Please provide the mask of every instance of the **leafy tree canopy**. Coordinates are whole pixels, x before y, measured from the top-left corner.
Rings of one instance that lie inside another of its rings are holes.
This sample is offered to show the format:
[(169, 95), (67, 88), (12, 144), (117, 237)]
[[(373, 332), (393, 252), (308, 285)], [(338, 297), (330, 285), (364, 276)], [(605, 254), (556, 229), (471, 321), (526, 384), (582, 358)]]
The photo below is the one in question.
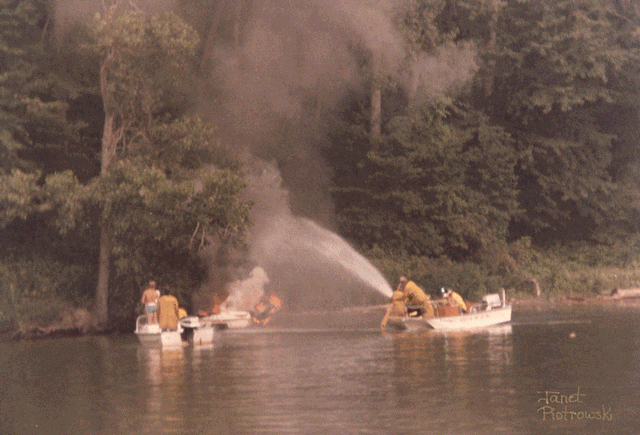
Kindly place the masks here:
[[(89, 75), (99, 81), (93, 83), (103, 96), (103, 136), (102, 171), (80, 179), (72, 166), (58, 168), (31, 166), (19, 160), (21, 155), (37, 155), (39, 143), (30, 136), (28, 110), (23, 110), (21, 117), (14, 116), (3, 133), (13, 141), (2, 148), (6, 154), (13, 150), (14, 161), (2, 174), (0, 223), (4, 229), (21, 220), (46, 213), (51, 229), (66, 237), (83, 237), (97, 246), (96, 228), (102, 224), (110, 240), (107, 246), (113, 272), (107, 296), (112, 306), (112, 320), (130, 315), (138, 300), (140, 287), (151, 276), (174, 288), (182, 302), (187, 304), (203, 273), (203, 265), (198, 254), (202, 247), (211, 243), (242, 243), (250, 206), (242, 197), (244, 182), (239, 174), (240, 165), (224, 147), (213, 127), (190, 113), (187, 82), (192, 79), (195, 52), (199, 42), (197, 34), (173, 14), (149, 16), (130, 10), (95, 18), (95, 41), (82, 47), (88, 57), (98, 60), (92, 66), (100, 69)], [(0, 106), (3, 114), (16, 112), (15, 108), (35, 106), (42, 121), (38, 140), (46, 139), (60, 145), (61, 134), (50, 140), (56, 128), (51, 116), (68, 129), (82, 126), (68, 119), (66, 109), (73, 96), (69, 93), (57, 93), (64, 97), (49, 104), (34, 100), (34, 95), (54, 95), (34, 92), (32, 84), (43, 82), (30, 76), (20, 76), (20, 70), (28, 61), (37, 66), (31, 69), (45, 74), (50, 60), (35, 50), (12, 51), (16, 61), (7, 65), (7, 76), (21, 78), (5, 85)], [(70, 150), (84, 146), (82, 135), (67, 131), (64, 143)], [(21, 23), (32, 29), (35, 24), (25, 19)], [(16, 8), (14, 13), (24, 18), (22, 9)], [(20, 91), (9, 96), (9, 88)], [(15, 31), (27, 32), (17, 25)]]
[(357, 186), (345, 186), (336, 191), (341, 204), (350, 204), (340, 211), (345, 230), (370, 249), (375, 246), (395, 252), (413, 255), (458, 257), (478, 254), (505, 237), (509, 221), (517, 211), (514, 168), (515, 157), (509, 136), (499, 128), (490, 126), (482, 115), (453, 106), (421, 106), (393, 120), (391, 129), (393, 133), (379, 146), (369, 152), (363, 164), (367, 178)]

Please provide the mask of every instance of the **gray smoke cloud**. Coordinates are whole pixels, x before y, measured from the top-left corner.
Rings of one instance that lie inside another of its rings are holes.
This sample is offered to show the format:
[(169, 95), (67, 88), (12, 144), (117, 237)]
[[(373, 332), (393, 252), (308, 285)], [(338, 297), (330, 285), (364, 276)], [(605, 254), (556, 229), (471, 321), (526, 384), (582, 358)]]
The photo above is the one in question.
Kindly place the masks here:
[[(303, 218), (308, 217), (330, 227), (333, 222), (333, 206), (329, 193), (330, 171), (319, 153), (326, 141), (327, 115), (333, 112), (348, 90), (363, 86), (363, 72), (355, 50), (376, 50), (381, 53), (383, 73), (395, 71), (403, 58), (403, 40), (392, 24), (392, 1), (324, 1), (260, 0), (249, 2), (219, 2), (219, 21), (214, 20), (208, 34), (208, 64), (210, 79), (205, 91), (210, 93), (202, 102), (201, 111), (219, 125), (226, 141), (248, 156), (245, 160), (250, 197), (254, 203), (251, 220), (249, 261), (266, 269), (271, 285), (285, 301), (285, 307), (301, 309), (333, 307), (364, 302), (362, 281), (351, 270), (331, 261), (312, 247), (323, 242), (341, 244), (345, 250), (350, 249), (344, 241), (327, 239), (326, 231)], [(389, 291), (385, 282), (382, 291)]]
[(413, 101), (419, 103), (439, 97), (469, 79), (476, 70), (474, 47), (444, 47), (433, 53), (415, 55), (412, 62), (407, 62), (406, 43), (394, 23), (394, 15), (405, 2), (396, 0), (355, 0), (345, 1), (309, 0), (264, 0), (242, 1), (216, 2), (217, 10), (202, 29), (207, 29), (208, 46), (206, 72), (209, 78), (200, 110), (221, 127), (228, 143), (257, 157), (276, 161), (283, 179), (283, 185), (290, 191), (290, 205), (296, 214), (312, 218), (330, 227), (333, 223), (333, 207), (327, 192), (331, 175), (319, 152), (327, 143), (326, 134), (330, 117), (344, 100), (345, 93), (350, 90), (365, 91), (371, 72), (362, 66), (362, 53), (376, 53), (380, 75), (399, 82)]
[[(260, 160), (252, 163), (252, 172), (247, 174), (249, 196), (255, 202), (251, 214), (252, 226), (249, 231), (250, 251), (248, 257), (250, 264), (258, 264), (267, 271), (271, 280), (270, 285), (281, 297), (287, 307), (297, 309), (338, 308), (347, 305), (362, 305), (384, 301), (391, 296), (391, 288), (379, 271), (336, 234), (308, 219), (292, 214), (289, 205), (288, 192), (283, 188), (280, 173), (274, 164)], [(366, 287), (375, 292), (365, 292)]]
[(327, 225), (332, 226), (333, 209), (328, 192), (330, 173), (320, 154), (320, 150), (326, 143), (327, 116), (344, 97), (345, 91), (363, 84), (363, 75), (354, 51), (358, 46), (366, 50), (375, 49), (382, 53), (384, 71), (389, 73), (396, 69), (403, 56), (403, 40), (392, 24), (392, 6), (396, 1), (334, 1), (259, 0), (246, 2), (218, 2), (221, 19), (209, 29), (208, 39), (216, 41), (210, 44), (208, 71), (211, 75), (206, 92), (211, 92), (202, 102), (202, 110), (221, 127), (228, 143), (255, 156), (276, 161), (290, 195), (290, 205), (297, 214), (312, 217)]
[(441, 96), (448, 92), (452, 92), (469, 81), (476, 72), (478, 67), (476, 60), (476, 51), (474, 46), (470, 44), (458, 46), (453, 45), (441, 47), (430, 54), (422, 53), (416, 56), (409, 66), (408, 71), (402, 78), (409, 97), (412, 103), (417, 104), (423, 103)]
[[(348, 289), (362, 289), (362, 281), (351, 272), (322, 259), (290, 241), (319, 239), (329, 243), (325, 230), (303, 219), (310, 218), (329, 228), (333, 227), (333, 207), (329, 192), (331, 172), (321, 156), (322, 147), (326, 146), (330, 115), (334, 113), (350, 89), (363, 92), (369, 79), (362, 67), (362, 53), (377, 53), (380, 75), (393, 77), (404, 86), (410, 98), (417, 102), (437, 98), (468, 79), (476, 70), (473, 47), (448, 47), (429, 55), (418, 55), (407, 68), (405, 42), (393, 22), (394, 11), (404, 2), (396, 0), (204, 0), (196, 2), (183, 0), (136, 0), (136, 6), (151, 13), (168, 10), (176, 11), (198, 30), (204, 41), (201, 69), (203, 80), (199, 83), (200, 113), (217, 125), (224, 140), (243, 158), (249, 182), (248, 197), (256, 204), (252, 212), (247, 271), (256, 265), (264, 268), (274, 289), (285, 293), (286, 302), (306, 308), (314, 305), (327, 306), (327, 300), (361, 302)], [(78, 21), (86, 21), (103, 8), (103, 0), (56, 0), (56, 20), (62, 27)], [(235, 262), (220, 260), (214, 251), (211, 260), (210, 282), (203, 287), (207, 292), (244, 277), (231, 269)], [(388, 293), (387, 289), (378, 289), (381, 294)], [(377, 287), (374, 280), (367, 285)]]

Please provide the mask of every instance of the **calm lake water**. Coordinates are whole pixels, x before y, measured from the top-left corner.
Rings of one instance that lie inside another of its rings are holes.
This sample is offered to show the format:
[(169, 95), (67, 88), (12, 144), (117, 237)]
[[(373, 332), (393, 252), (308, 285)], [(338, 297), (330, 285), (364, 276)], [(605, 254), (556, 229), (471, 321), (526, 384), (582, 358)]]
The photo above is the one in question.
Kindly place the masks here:
[(514, 309), (513, 325), (472, 333), (382, 333), (378, 328), (380, 311), (282, 317), (269, 328), (217, 334), (213, 346), (165, 350), (141, 348), (134, 335), (54, 339), (0, 344), (0, 434), (481, 434), (640, 434), (640, 307), (611, 306), (603, 308), (577, 307), (548, 310)]

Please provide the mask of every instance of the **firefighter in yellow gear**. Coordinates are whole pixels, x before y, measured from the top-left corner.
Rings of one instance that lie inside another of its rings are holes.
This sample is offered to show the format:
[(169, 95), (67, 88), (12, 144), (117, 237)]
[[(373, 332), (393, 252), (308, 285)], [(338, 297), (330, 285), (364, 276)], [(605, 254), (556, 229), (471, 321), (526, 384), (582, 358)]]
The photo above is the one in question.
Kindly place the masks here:
[(165, 289), (164, 295), (159, 298), (158, 303), (159, 325), (162, 330), (177, 330), (179, 318), (179, 306), (178, 301), (175, 296), (172, 295), (170, 290)]
[(178, 316), (179, 320), (181, 320), (186, 317), (188, 316), (187, 311), (183, 308), (179, 308), (178, 312)]
[(392, 293), (391, 300), (391, 304), (387, 310), (380, 325), (381, 329), (385, 329), (389, 318), (392, 317), (404, 317), (407, 313), (407, 309), (405, 304), (403, 300), (404, 298), (404, 293), (401, 287), (400, 286)]
[(390, 316), (397, 317), (402, 317), (406, 315), (407, 310), (406, 306), (404, 302), (404, 292), (398, 288), (393, 293), (391, 299)]
[(443, 287), (440, 289), (442, 297), (449, 301), (450, 304), (454, 306), (459, 307), (462, 314), (467, 313), (467, 308), (466, 304), (461, 296), (456, 292), (447, 288)]
[(434, 310), (432, 304), (431, 306), (430, 298), (418, 285), (403, 276), (400, 279), (399, 289), (402, 289), (403, 293), (403, 301), (407, 308), (410, 315), (428, 317), (434, 317)]

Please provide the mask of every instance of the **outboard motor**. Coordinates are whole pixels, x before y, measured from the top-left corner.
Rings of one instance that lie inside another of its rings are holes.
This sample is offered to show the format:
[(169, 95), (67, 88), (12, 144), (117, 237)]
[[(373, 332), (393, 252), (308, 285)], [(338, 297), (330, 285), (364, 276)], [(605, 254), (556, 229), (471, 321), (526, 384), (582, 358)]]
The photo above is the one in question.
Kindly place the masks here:
[(484, 310), (490, 310), (495, 308), (499, 308), (503, 306), (503, 304), (499, 294), (489, 294), (482, 297), (482, 305)]
[(198, 316), (187, 316), (180, 320), (180, 325), (183, 330), (181, 334), (181, 338), (186, 341), (193, 340), (194, 335), (194, 331), (200, 327), (200, 322)]

